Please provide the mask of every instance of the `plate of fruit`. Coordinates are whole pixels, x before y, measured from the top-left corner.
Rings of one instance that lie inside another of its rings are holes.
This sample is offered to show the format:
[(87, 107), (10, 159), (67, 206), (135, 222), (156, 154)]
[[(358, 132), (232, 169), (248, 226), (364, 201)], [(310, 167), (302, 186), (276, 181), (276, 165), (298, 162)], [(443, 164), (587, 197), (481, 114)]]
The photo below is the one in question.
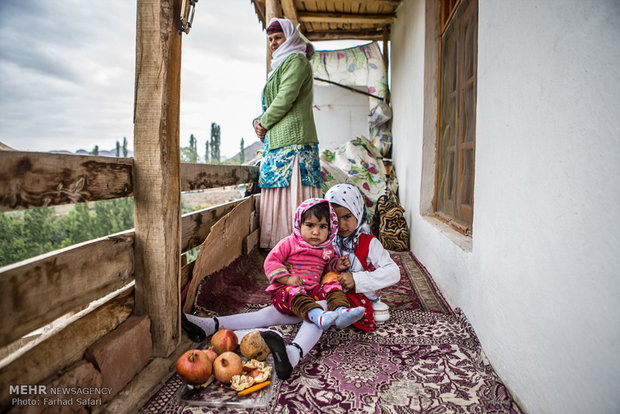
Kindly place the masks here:
[(252, 331), (244, 335), (240, 342), (236, 333), (226, 328), (222, 328), (211, 337), (210, 346), (206, 349), (191, 349), (185, 352), (177, 361), (176, 367), (178, 375), (184, 383), (177, 392), (177, 399), (179, 403), (188, 406), (225, 406), (242, 408), (267, 406), (272, 397), (275, 375), (273, 371), (273, 358), (259, 331)]

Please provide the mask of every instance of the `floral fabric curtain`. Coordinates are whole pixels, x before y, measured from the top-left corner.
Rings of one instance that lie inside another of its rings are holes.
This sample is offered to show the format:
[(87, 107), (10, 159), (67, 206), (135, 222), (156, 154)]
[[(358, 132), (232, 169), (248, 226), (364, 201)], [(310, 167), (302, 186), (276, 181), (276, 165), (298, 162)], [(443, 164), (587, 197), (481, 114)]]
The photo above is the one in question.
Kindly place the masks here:
[[(373, 42), (368, 44), (346, 49), (329, 51), (316, 51), (311, 60), (314, 76), (349, 86), (366, 86), (368, 93), (384, 98), (388, 95), (388, 85), (386, 72), (378, 42)], [(369, 101), (370, 108), (375, 107), (379, 101), (371, 97)]]

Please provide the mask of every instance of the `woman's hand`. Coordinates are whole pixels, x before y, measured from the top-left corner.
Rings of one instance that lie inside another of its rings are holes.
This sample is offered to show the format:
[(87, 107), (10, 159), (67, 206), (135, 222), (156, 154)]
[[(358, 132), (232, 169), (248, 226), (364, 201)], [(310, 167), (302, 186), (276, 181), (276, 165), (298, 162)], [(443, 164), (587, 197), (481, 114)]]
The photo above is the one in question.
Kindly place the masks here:
[(337, 272), (342, 272), (348, 270), (351, 266), (351, 264), (349, 260), (349, 255), (345, 255), (338, 258), (335, 263), (334, 267)]
[(267, 131), (261, 124), (259, 119), (255, 119), (253, 123), (256, 135), (263, 142)]
[(294, 285), (303, 286), (303, 281), (300, 276), (294, 275), (290, 275), (287, 280), (285, 284), (288, 285)]
[(355, 287), (355, 282), (352, 273), (348, 272), (343, 272), (345, 273), (340, 273), (338, 276), (338, 281), (343, 288), (349, 290), (353, 290)]

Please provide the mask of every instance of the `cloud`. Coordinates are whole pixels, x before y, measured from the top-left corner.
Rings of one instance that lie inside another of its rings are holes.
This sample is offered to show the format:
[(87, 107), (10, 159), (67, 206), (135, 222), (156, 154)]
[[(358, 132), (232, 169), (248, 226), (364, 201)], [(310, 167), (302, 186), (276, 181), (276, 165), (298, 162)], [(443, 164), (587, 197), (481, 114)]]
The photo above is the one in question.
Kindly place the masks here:
[[(135, 58), (136, 2), (126, 0), (66, 0), (0, 1), (0, 141), (18, 150), (35, 151), (93, 149), (96, 144), (102, 149), (112, 149), (125, 136), (133, 147), (133, 113)], [(228, 0), (219, 2), (203, 1), (197, 3), (193, 26), (188, 35), (183, 35), (181, 86), (180, 142), (184, 147), (188, 145), (190, 133), (197, 137), (199, 153), (204, 157), (204, 145), (210, 136), (211, 122), (217, 122), (221, 128), (221, 152), (223, 156), (232, 156), (238, 152), (240, 139), (244, 138), (246, 147), (257, 140), (250, 121), (260, 113), (260, 98), (266, 75), (266, 46), (265, 35), (249, 0)]]

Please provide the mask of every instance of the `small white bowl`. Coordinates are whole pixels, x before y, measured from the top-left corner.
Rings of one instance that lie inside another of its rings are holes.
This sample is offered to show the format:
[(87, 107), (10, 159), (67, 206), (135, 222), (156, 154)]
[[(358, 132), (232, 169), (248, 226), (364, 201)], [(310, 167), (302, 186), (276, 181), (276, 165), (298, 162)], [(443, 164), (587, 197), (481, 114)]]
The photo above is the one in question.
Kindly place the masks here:
[(375, 324), (381, 324), (385, 322), (390, 319), (389, 306), (384, 303), (380, 300), (378, 300), (374, 302), (373, 301), (372, 305), (374, 313)]

